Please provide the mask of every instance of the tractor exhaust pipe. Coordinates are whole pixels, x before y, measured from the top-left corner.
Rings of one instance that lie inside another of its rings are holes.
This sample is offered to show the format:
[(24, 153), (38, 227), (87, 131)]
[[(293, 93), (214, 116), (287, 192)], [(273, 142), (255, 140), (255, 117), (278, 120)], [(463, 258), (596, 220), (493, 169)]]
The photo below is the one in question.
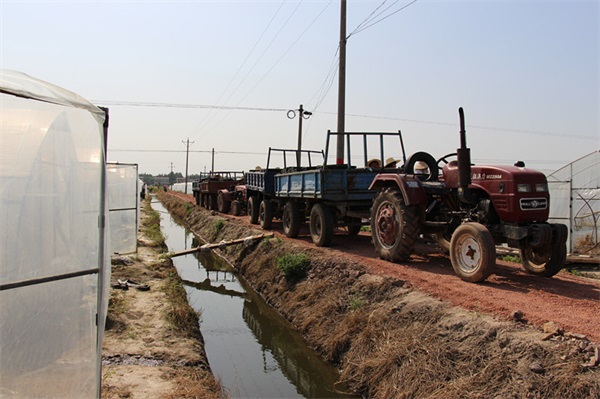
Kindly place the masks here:
[(459, 108), (460, 132), (460, 148), (457, 149), (457, 157), (459, 172), (459, 182), (458, 195), (461, 202), (469, 204), (475, 204), (477, 201), (475, 197), (468, 187), (471, 183), (471, 163), (470, 150), (467, 146), (466, 141), (466, 132), (465, 127), (464, 112), (462, 107)]

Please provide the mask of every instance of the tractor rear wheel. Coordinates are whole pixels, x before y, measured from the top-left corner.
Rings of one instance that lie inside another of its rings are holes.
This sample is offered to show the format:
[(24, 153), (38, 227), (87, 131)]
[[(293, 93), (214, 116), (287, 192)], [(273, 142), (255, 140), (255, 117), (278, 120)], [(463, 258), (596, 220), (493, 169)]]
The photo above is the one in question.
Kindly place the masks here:
[(259, 211), (259, 220), (261, 228), (265, 230), (269, 230), (272, 225), (273, 213), (271, 200), (263, 199), (260, 204)]
[(248, 200), (248, 213), (251, 225), (252, 224), (256, 224), (258, 223), (259, 211), (259, 205), (258, 198), (254, 196), (251, 196)]
[(321, 203), (317, 203), (312, 208), (310, 216), (310, 224), (309, 224), (312, 241), (319, 247), (325, 247), (330, 245), (333, 237), (333, 218), (330, 209), (325, 205)]
[(285, 204), (283, 211), (282, 218), (283, 231), (286, 237), (293, 238), (297, 237), (299, 233), (301, 223), (300, 218), (300, 213), (299, 208), (297, 203), (291, 200)]
[(558, 273), (563, 268), (566, 258), (566, 243), (560, 243), (552, 244), (542, 250), (534, 249), (530, 247), (521, 249), (520, 254), (524, 268), (528, 273), (547, 277), (551, 277)]
[(420, 231), (419, 219), (416, 207), (405, 205), (402, 194), (397, 190), (389, 188), (378, 194), (373, 203), (371, 214), (371, 231), (373, 243), (376, 251), (382, 259), (396, 262), (408, 259), (411, 254)]
[(485, 280), (493, 271), (495, 266), (496, 256), (495, 243), (491, 234), (487, 228), (479, 223), (466, 223), (459, 226), (455, 231), (452, 236), (450, 248), (450, 255), (452, 266), (455, 272), (462, 280), (470, 282), (480, 282)]

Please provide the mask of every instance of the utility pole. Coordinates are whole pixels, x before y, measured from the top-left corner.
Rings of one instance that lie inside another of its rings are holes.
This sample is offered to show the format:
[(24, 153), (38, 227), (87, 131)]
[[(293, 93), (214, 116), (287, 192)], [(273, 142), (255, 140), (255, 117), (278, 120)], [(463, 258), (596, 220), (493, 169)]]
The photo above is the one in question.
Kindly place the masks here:
[[(297, 167), (299, 168), (301, 165), (301, 161), (302, 139), (302, 119), (308, 119), (312, 114), (312, 112), (305, 111), (301, 103), (298, 110), (299, 114), (298, 142), (297, 161)], [(290, 110), (287, 114), (289, 119), (293, 119), (296, 115), (296, 110)]]
[(336, 164), (344, 164), (344, 144), (345, 122), (345, 86), (346, 64), (346, 0), (341, 0), (340, 25), (340, 50), (339, 73), (338, 96), (338, 102), (337, 145)]
[(213, 147), (212, 149), (212, 154), (211, 171), (211, 176), (214, 172), (214, 165), (215, 151)]
[[(185, 180), (184, 193), (187, 194), (188, 173), (188, 168), (189, 152), (189, 148), (190, 144), (189, 137), (188, 137), (187, 141), (182, 141), (182, 143), (186, 144), (186, 163), (185, 176)], [(193, 140), (191, 144), (195, 143), (193, 142)]]

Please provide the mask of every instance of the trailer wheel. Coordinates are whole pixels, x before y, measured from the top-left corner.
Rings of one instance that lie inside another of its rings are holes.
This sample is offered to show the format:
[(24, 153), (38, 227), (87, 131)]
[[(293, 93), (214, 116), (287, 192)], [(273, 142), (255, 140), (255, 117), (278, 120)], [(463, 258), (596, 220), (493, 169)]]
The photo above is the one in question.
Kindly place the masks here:
[(225, 198), (225, 195), (221, 192), (219, 192), (217, 198), (217, 207), (219, 212), (224, 214), (228, 213), (231, 207), (231, 201)]
[(238, 200), (233, 200), (232, 203), (231, 207), (232, 209), (232, 214), (235, 216), (240, 216), (242, 213), (242, 203)]
[(251, 196), (248, 201), (248, 213), (251, 225), (252, 224), (256, 224), (258, 223), (259, 211), (259, 205), (257, 197), (253, 196)]
[(409, 257), (419, 234), (420, 227), (416, 207), (405, 205), (402, 195), (399, 191), (388, 188), (378, 194), (374, 201), (371, 211), (371, 231), (373, 243), (376, 251), (382, 259), (394, 262), (405, 260)]
[(566, 258), (566, 243), (562, 243), (552, 244), (541, 250), (537, 250), (530, 247), (521, 249), (520, 254), (524, 268), (528, 273), (547, 277), (551, 277), (558, 273), (563, 268)]
[(492, 235), (486, 227), (478, 223), (466, 223), (459, 226), (455, 231), (452, 236), (450, 248), (450, 255), (452, 266), (455, 272), (462, 280), (470, 282), (479, 282), (483, 281), (492, 273), (495, 266), (495, 255), (496, 257), (495, 244)]
[(300, 217), (300, 213), (297, 202), (292, 201), (288, 201), (285, 205), (283, 209), (282, 219), (283, 231), (286, 236), (290, 238), (296, 238), (299, 233), (301, 222)]
[(312, 207), (310, 217), (310, 232), (312, 240), (318, 247), (325, 247), (330, 245), (333, 237), (333, 219), (331, 212), (327, 206), (321, 203), (317, 203)]
[(353, 236), (357, 235), (360, 233), (362, 226), (360, 223), (360, 221), (358, 221), (357, 224), (352, 224), (347, 226), (347, 231), (348, 235)]
[(272, 204), (270, 200), (264, 199), (260, 202), (259, 213), (259, 220), (261, 228), (267, 230), (271, 228), (273, 216)]

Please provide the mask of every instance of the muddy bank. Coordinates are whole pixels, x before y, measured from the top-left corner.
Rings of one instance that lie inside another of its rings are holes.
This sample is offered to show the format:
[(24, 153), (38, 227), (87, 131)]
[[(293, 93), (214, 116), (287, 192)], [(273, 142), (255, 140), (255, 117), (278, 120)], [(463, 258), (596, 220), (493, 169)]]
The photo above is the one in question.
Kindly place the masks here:
[(165, 254), (167, 249), (160, 231), (160, 216), (149, 208), (147, 200), (141, 214), (142, 221), (138, 239), (138, 253), (130, 256), (113, 257), (112, 274), (112, 285), (102, 355), (102, 398), (224, 398), (222, 388), (212, 375), (205, 353), (203, 340), (199, 330), (198, 315), (187, 303), (187, 296), (173, 263)]
[[(267, 239), (251, 247), (237, 246), (229, 247), (222, 252), (261, 296), (296, 327), (305, 337), (306, 341), (340, 369), (342, 379), (356, 392), (366, 397), (384, 397), (388, 398), (421, 397), (439, 398), (454, 397), (477, 398), (482, 397), (597, 398), (600, 393), (598, 368), (583, 366), (588, 363), (595, 345), (583, 339), (568, 338), (536, 330), (523, 323), (499, 321), (486, 314), (463, 310), (432, 298), (412, 288), (410, 283), (392, 277), (368, 274), (365, 267), (356, 262), (332, 256), (328, 249), (298, 245), (293, 239)], [(203, 239), (212, 242), (258, 234), (260, 230), (249, 228), (235, 220), (216, 215), (173, 197), (162, 195), (163, 204)], [(276, 266), (277, 259), (287, 253), (305, 253), (310, 260), (306, 276), (296, 282), (288, 282)]]

